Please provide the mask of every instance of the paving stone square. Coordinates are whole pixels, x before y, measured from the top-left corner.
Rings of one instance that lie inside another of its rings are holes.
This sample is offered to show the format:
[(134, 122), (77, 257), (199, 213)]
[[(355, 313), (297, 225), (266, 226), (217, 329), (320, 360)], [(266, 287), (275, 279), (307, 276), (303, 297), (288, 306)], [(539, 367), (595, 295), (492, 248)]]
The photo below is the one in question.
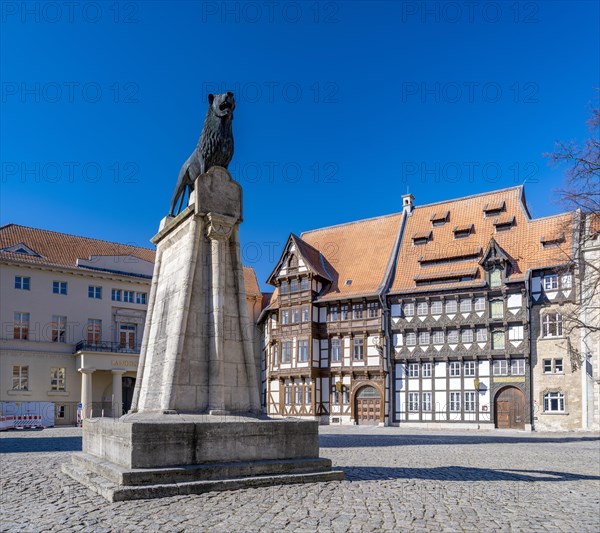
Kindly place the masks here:
[(513, 431), (487, 431), (409, 430), (389, 427), (325, 426), (320, 428), (321, 456), (331, 458), (334, 465), (346, 471), (346, 481), (315, 484), (280, 486), (150, 500), (110, 503), (76, 483), (60, 471), (60, 464), (70, 460), (70, 452), (81, 450), (81, 430), (76, 427), (0, 432), (0, 531), (132, 531), (297, 532), (502, 531), (595, 532), (600, 529), (600, 435), (593, 433), (532, 433)]

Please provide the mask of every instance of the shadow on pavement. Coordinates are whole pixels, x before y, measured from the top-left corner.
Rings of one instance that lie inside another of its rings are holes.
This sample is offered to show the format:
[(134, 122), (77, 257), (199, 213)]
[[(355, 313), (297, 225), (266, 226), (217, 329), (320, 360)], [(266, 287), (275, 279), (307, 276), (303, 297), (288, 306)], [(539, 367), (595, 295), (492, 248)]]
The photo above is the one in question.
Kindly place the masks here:
[(582, 442), (600, 442), (600, 436), (539, 437), (526, 436), (480, 435), (396, 435), (360, 435), (354, 434), (350, 435), (320, 434), (320, 446), (324, 448), (352, 447), (370, 447), (430, 445), (468, 445), (491, 444), (528, 444)]
[(82, 447), (82, 437), (78, 436), (72, 436), (70, 437), (63, 437), (15, 438), (10, 437), (0, 438), (0, 453), (24, 453), (33, 452), (72, 451), (81, 451)]
[(533, 470), (493, 469), (456, 466), (451, 466), (428, 468), (406, 468), (355, 466), (339, 466), (335, 467), (343, 470), (348, 480), (377, 480), (414, 479), (444, 481), (522, 481), (551, 482), (589, 480), (600, 480), (600, 476), (576, 474), (564, 472)]

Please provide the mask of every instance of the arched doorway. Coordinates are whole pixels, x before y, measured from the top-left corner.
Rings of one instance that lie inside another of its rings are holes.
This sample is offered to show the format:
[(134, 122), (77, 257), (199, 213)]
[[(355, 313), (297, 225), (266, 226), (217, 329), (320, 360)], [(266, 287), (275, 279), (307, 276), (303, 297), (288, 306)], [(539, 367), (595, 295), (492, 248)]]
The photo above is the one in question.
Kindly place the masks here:
[(497, 393), (495, 401), (495, 424), (497, 429), (524, 429), (526, 416), (525, 399), (524, 393), (516, 387), (510, 386), (502, 389)]
[(136, 379), (132, 377), (122, 377), (122, 391), (123, 413), (126, 414), (130, 410), (135, 386)]
[(357, 424), (366, 424), (375, 425), (380, 423), (381, 419), (381, 396), (378, 390), (374, 387), (370, 385), (365, 385), (358, 390), (355, 395), (355, 416)]

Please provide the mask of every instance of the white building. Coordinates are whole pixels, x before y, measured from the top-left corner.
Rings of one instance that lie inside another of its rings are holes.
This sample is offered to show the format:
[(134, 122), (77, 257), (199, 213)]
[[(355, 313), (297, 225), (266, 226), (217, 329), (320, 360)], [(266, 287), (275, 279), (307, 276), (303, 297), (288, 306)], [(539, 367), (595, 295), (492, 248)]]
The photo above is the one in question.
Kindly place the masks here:
[[(4, 415), (19, 414), (41, 415), (46, 424), (72, 424), (76, 422), (78, 406), (83, 403), (83, 411), (94, 415), (119, 416), (129, 409), (133, 393), (153, 269), (154, 250), (11, 224), (0, 227), (0, 319), (2, 326), (0, 341), (0, 399)], [(262, 298), (253, 269), (244, 267), (246, 290), (251, 320), (260, 312)]]

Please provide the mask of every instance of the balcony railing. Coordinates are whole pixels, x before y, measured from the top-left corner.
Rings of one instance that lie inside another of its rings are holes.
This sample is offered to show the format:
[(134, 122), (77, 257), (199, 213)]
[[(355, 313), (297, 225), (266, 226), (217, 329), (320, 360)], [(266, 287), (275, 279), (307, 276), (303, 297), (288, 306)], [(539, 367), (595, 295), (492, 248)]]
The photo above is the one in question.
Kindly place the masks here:
[(76, 344), (74, 353), (82, 351), (110, 352), (132, 354), (139, 354), (141, 346), (137, 344), (133, 346), (128, 345), (117, 342), (104, 342), (92, 343), (82, 340)]

